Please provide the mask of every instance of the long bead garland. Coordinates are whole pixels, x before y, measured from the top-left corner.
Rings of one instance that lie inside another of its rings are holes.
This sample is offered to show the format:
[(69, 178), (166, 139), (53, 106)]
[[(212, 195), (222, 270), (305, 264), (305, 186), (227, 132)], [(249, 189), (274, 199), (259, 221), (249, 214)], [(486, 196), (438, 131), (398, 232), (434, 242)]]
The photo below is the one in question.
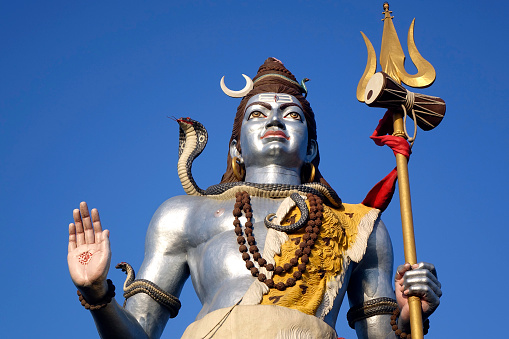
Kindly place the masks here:
[[(308, 193), (307, 196), (310, 207), (309, 219), (305, 229), (306, 233), (298, 240), (299, 248), (295, 252), (295, 257), (288, 262), (281, 266), (274, 267), (274, 264), (267, 264), (267, 261), (262, 257), (256, 244), (256, 240), (253, 234), (252, 211), (251, 203), (249, 194), (245, 191), (236, 193), (236, 200), (233, 211), (235, 231), (239, 248), (243, 259), (246, 263), (246, 268), (251, 271), (251, 274), (270, 288), (275, 288), (282, 291), (289, 287), (294, 286), (297, 280), (301, 279), (303, 274), (306, 270), (306, 266), (309, 261), (309, 256), (317, 238), (322, 224), (323, 208), (323, 202), (318, 196)], [(268, 279), (254, 264), (249, 253), (251, 253), (254, 261), (258, 263), (259, 267), (263, 267), (268, 271), (272, 271), (277, 275), (282, 276), (293, 269), (296, 266), (298, 270), (293, 273), (293, 277), (288, 278), (285, 282), (274, 283), (273, 279)], [(242, 214), (243, 211), (247, 220), (245, 224), (245, 229), (243, 233), (239, 218)], [(247, 241), (249, 248), (245, 245)]]

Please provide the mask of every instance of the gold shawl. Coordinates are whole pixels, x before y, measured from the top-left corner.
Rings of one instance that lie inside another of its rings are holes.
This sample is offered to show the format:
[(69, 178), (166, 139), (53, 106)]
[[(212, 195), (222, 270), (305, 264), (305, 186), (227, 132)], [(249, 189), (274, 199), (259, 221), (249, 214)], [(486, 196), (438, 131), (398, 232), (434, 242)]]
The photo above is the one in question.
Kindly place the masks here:
[[(272, 288), (268, 293), (264, 295), (261, 304), (282, 306), (298, 310), (304, 313), (322, 318), (331, 310), (334, 299), (342, 285), (345, 273), (351, 260), (358, 262), (362, 259), (366, 249), (367, 241), (379, 214), (379, 210), (367, 207), (361, 204), (343, 204), (342, 208), (336, 209), (324, 205), (323, 217), (321, 231), (312, 249), (306, 269), (301, 280), (297, 280), (296, 285), (283, 291)], [(305, 231), (304, 227), (298, 231), (288, 235), (290, 239), (281, 245), (281, 254), (274, 257), (277, 266), (282, 266), (295, 256), (295, 252), (299, 247), (298, 243)], [(283, 220), (282, 225), (289, 225), (289, 219), (297, 220), (301, 217), (298, 208), (293, 207)], [(298, 269), (294, 267), (292, 271), (282, 276), (277, 275), (273, 276), (274, 283), (285, 282)]]

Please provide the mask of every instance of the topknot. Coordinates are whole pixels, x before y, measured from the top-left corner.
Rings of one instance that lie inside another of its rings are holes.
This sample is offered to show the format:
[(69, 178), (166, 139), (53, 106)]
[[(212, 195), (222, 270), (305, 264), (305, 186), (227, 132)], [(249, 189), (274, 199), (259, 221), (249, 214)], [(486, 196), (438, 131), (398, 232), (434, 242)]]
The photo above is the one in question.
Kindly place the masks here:
[(254, 84), (254, 88), (264, 85), (268, 83), (275, 84), (279, 84), (296, 89), (298, 92), (302, 93), (303, 89), (297, 81), (295, 77), (284, 65), (281, 61), (272, 57), (270, 57), (259, 67), (257, 75), (253, 78)]

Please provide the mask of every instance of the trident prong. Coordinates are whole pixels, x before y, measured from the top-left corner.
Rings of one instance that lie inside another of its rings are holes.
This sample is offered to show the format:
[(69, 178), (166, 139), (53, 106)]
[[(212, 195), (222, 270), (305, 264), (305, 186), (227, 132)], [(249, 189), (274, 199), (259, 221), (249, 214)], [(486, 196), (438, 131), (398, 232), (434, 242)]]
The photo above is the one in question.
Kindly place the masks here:
[[(389, 10), (389, 4), (384, 2), (384, 24), (380, 56), (380, 63), (382, 70), (395, 80), (400, 83), (402, 82), (411, 87), (417, 88), (428, 87), (433, 83), (436, 77), (436, 73), (434, 67), (426, 60), (422, 57), (417, 48), (414, 39), (414, 32), (415, 18), (413, 19), (408, 32), (407, 42), (410, 58), (417, 69), (417, 73), (413, 75), (409, 74), (405, 69), (404, 64), (406, 58), (401, 46), (397, 33), (392, 20), (394, 18)], [(364, 91), (367, 83), (371, 77), (376, 71), (376, 62), (372, 61), (376, 59), (376, 54), (369, 39), (361, 32), (368, 50), (368, 59), (365, 71), (359, 82), (357, 89), (357, 98), (360, 102), (364, 102)]]
[(376, 53), (370, 41), (365, 34), (361, 31), (364, 40), (367, 48), (368, 58), (366, 65), (365, 71), (358, 84), (356, 94), (357, 98), (360, 102), (364, 102), (365, 89), (370, 78), (375, 74), (376, 70)]

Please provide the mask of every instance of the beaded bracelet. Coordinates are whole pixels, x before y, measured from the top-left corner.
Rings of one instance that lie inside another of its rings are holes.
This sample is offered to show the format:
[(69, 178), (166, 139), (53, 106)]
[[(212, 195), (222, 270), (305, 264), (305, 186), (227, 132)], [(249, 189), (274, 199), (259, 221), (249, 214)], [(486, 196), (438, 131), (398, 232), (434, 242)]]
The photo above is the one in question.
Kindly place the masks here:
[(92, 305), (87, 302), (84, 298), (79, 290), (77, 290), (77, 294), (79, 297), (79, 301), (82, 303), (80, 304), (86, 308), (84, 309), (91, 310), (98, 310), (107, 306), (115, 296), (115, 287), (110, 279), (107, 279), (108, 289), (108, 290), (102, 301), (104, 301), (104, 302), (100, 304), (96, 304)]
[[(392, 325), (392, 329), (399, 338), (406, 339), (411, 339), (411, 333), (406, 333), (399, 329), (397, 323), (397, 317), (398, 319), (400, 313), (400, 309), (396, 308), (393, 312), (392, 317), (391, 315), (391, 320), (390, 324)], [(428, 332), (430, 327), (429, 323), (429, 319), (426, 319), (423, 324), (423, 333), (425, 336)]]

